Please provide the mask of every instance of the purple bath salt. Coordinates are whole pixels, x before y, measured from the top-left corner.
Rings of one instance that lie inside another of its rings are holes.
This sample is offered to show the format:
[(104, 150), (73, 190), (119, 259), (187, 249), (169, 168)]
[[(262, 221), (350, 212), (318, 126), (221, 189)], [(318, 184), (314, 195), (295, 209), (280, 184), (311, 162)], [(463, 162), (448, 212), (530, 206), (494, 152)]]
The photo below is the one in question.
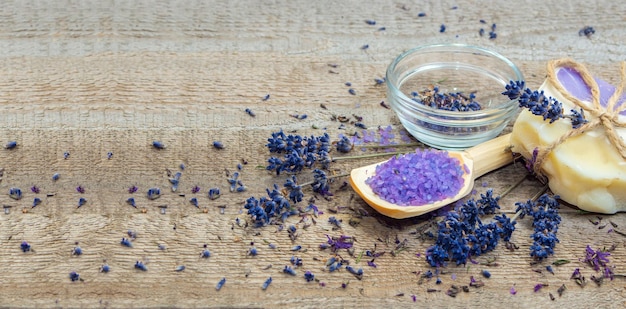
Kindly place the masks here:
[(368, 178), (366, 182), (375, 193), (384, 200), (394, 204), (405, 206), (419, 206), (443, 200), (456, 195), (464, 184), (464, 177), (465, 170), (457, 158), (449, 156), (448, 152), (431, 149), (422, 150), (417, 149), (415, 153), (395, 156), (387, 162), (376, 167), (375, 175)]

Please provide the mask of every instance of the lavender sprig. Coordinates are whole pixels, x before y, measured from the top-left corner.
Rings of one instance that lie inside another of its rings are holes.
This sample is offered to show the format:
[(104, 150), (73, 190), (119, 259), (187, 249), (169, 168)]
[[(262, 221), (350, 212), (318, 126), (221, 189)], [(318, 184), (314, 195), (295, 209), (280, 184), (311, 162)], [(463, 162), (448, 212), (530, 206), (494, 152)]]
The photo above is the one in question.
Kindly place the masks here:
[(277, 185), (274, 185), (274, 189), (271, 191), (267, 188), (268, 197), (262, 197), (258, 199), (251, 197), (247, 199), (244, 208), (248, 209), (248, 213), (254, 221), (257, 227), (263, 226), (271, 223), (273, 218), (280, 218), (284, 221), (288, 217), (297, 214), (297, 211), (293, 208), (288, 200), (279, 189)]
[(481, 195), (481, 199), (477, 200), (471, 199), (462, 204), (458, 209), (447, 213), (444, 220), (438, 224), (438, 231), (435, 244), (426, 250), (426, 260), (432, 267), (443, 267), (449, 261), (455, 262), (457, 265), (464, 264), (472, 257), (476, 257), (495, 249), (500, 240), (509, 241), (515, 229), (516, 217), (510, 218), (503, 214), (494, 216), (493, 221), (485, 224), (479, 217), (489, 214), (493, 214), (499, 207), (499, 197), (494, 197), (491, 189)]
[(558, 196), (551, 197), (545, 193), (534, 202), (530, 200), (525, 203), (516, 203), (516, 210), (518, 218), (522, 218), (526, 215), (532, 216), (534, 232), (531, 237), (534, 241), (530, 248), (530, 255), (540, 261), (554, 254), (554, 248), (559, 241), (556, 235), (561, 218), (558, 212), (559, 204), (557, 200)]
[(584, 112), (582, 108), (579, 111), (575, 109), (571, 109), (569, 114), (564, 114), (563, 111), (562, 103), (554, 98), (546, 96), (543, 91), (532, 90), (529, 88), (525, 88), (525, 81), (510, 81), (510, 83), (504, 87), (507, 89), (501, 94), (508, 96), (511, 101), (517, 99), (520, 107), (525, 108), (535, 115), (542, 116), (544, 121), (549, 119), (551, 124), (552, 123), (560, 119), (569, 118), (573, 129), (577, 129), (584, 124), (588, 122), (584, 116)]
[(282, 131), (272, 133), (266, 145), (271, 153), (283, 154), (282, 158), (276, 157), (269, 157), (267, 170), (275, 170), (278, 176), (281, 172), (296, 173), (301, 171), (305, 168), (312, 168), (316, 163), (320, 164), (321, 168), (327, 169), (331, 161), (329, 153), (330, 149), (330, 136), (326, 133), (317, 137), (313, 136), (287, 135)]

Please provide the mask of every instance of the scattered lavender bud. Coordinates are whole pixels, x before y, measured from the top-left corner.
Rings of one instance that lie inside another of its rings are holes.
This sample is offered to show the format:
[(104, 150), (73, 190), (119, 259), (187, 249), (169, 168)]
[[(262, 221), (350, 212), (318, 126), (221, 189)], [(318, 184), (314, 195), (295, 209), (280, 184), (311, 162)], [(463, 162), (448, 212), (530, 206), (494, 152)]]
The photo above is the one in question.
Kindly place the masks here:
[(210, 200), (214, 200), (220, 197), (220, 189), (218, 188), (210, 188), (208, 192), (208, 196)]
[(64, 159), (68, 159), (70, 157), (70, 153), (68, 152), (64, 152), (63, 157), (64, 155)]
[(132, 197), (131, 197), (127, 199), (126, 202), (126, 203), (135, 208), (136, 208), (136, 202), (134, 198)]
[(31, 250), (31, 246), (28, 242), (24, 241), (23, 241), (20, 246), (20, 249), (25, 253), (30, 251)]
[(485, 278), (489, 278), (491, 277), (491, 273), (487, 270), (482, 270), (482, 274)]
[(365, 50), (369, 48), (369, 44), (366, 44), (360, 47), (362, 48), (360, 49)]
[(289, 266), (286, 265), (283, 270), (283, 272), (290, 275), (295, 276), (297, 275), (296, 271)]
[(297, 246), (293, 246), (291, 249), (291, 251), (299, 251), (303, 248), (302, 247), (301, 245), (295, 245)]
[(191, 191), (194, 195), (195, 194), (199, 192), (201, 190), (199, 186), (197, 186), (197, 185), (193, 187)]
[(352, 88), (351, 88), (347, 90), (349, 91), (348, 92), (352, 95), (356, 95), (356, 91)]
[(5, 149), (15, 149), (17, 146), (17, 142), (15, 141), (10, 141), (5, 145)]
[(53, 182), (54, 181), (56, 181), (60, 178), (60, 174), (58, 173), (54, 173), (52, 177)]
[(107, 155), (107, 159), (110, 159), (108, 160), (112, 159), (113, 155), (113, 153), (112, 152), (108, 152)]
[(442, 33), (444, 33), (446, 31), (446, 27), (445, 24), (441, 24), (439, 32)]
[(291, 264), (297, 267), (300, 266), (302, 266), (302, 262), (303, 263), (301, 258), (294, 256), (293, 255), (290, 259)]
[(108, 273), (110, 270), (110, 266), (107, 264), (103, 264), (100, 268), (100, 272), (104, 273)]
[(132, 186), (128, 189), (128, 193), (131, 194), (132, 194), (138, 191), (138, 187), (137, 187), (133, 185), (134, 186)]
[(579, 36), (583, 36), (583, 35), (589, 38), (594, 34), (595, 34), (595, 30), (593, 27), (589, 26), (586, 26), (579, 30)]
[(77, 209), (78, 208), (79, 208), (86, 204), (87, 202), (88, 201), (84, 198), (83, 197), (79, 198)]
[[(614, 266), (609, 265), (610, 261), (609, 258), (611, 249), (601, 249), (595, 250), (590, 246), (588, 244), (585, 250), (586, 255), (583, 262), (589, 264), (596, 272), (601, 271), (603, 274), (602, 278), (607, 278), (613, 281), (614, 277)], [(592, 276), (592, 279), (596, 276)]]
[(538, 285), (537, 283), (534, 287), (534, 292), (537, 292), (544, 287), (544, 284), (540, 283)]
[(76, 187), (76, 190), (77, 192), (82, 194), (85, 193), (85, 189), (81, 186), (77, 186), (79, 187)]
[(263, 283), (262, 287), (262, 290), (266, 290), (272, 282), (272, 277), (270, 277)]
[(166, 148), (166, 147), (162, 142), (158, 141), (154, 141), (153, 140), (152, 145), (155, 149), (162, 150)]
[(143, 271), (147, 271), (147, 267), (144, 265), (145, 264), (139, 261), (136, 261), (135, 265), (134, 266), (135, 268), (140, 270)]
[(424, 12), (421, 12), (416, 16), (420, 17), (424, 17), (428, 15)]
[(314, 280), (315, 278), (314, 273), (313, 275), (310, 271), (306, 271), (304, 274), (304, 277), (307, 282), (310, 282)]
[(42, 200), (40, 198), (36, 197), (35, 197), (32, 204), (32, 208), (36, 207), (37, 206), (42, 203)]
[(365, 20), (365, 23), (369, 25), (376, 25), (376, 21), (374, 20)]
[(185, 270), (187, 268), (183, 265), (180, 265), (176, 267), (175, 270), (177, 272), (181, 272)]
[(308, 116), (307, 114), (292, 114), (294, 115), (290, 115), (290, 116), (299, 120), (303, 120), (309, 117)]
[(251, 109), (247, 108), (246, 107), (245, 111), (249, 116), (253, 117), (257, 116), (256, 115)]
[(349, 265), (345, 267), (347, 271), (351, 273), (352, 274), (357, 277), (357, 279), (361, 280), (363, 275), (363, 270), (362, 268), (356, 269)]
[(17, 200), (20, 200), (22, 197), (22, 191), (18, 188), (13, 187), (9, 189), (9, 194), (10, 198)]
[(161, 195), (161, 190), (158, 188), (150, 188), (147, 192), (147, 198), (151, 200), (154, 200), (160, 197)]
[(236, 190), (238, 178), (239, 176), (239, 172), (234, 172), (231, 179), (230, 177), (228, 180), (228, 181), (230, 185), (230, 192), (234, 192)]
[(262, 99), (262, 101), (266, 101), (269, 100), (270, 96), (270, 94), (266, 94)]
[(201, 258), (209, 258), (211, 255), (209, 250), (205, 248), (201, 253)]
[(223, 143), (218, 141), (214, 141), (213, 143), (213, 147), (217, 149), (224, 149), (224, 147)]
[(255, 247), (251, 247), (248, 251), (248, 255), (255, 256), (259, 253), (258, 252), (256, 248)]
[(351, 87), (352, 85), (352, 83), (350, 82), (345, 82), (345, 86)]
[(240, 172), (243, 168), (243, 165), (239, 163), (237, 164), (237, 168)]
[(33, 186), (30, 188), (31, 192), (36, 194), (40, 193), (40, 189), (36, 186)]
[(197, 208), (199, 208), (199, 203), (197, 198), (195, 197), (192, 198), (188, 201)]
[(77, 272), (73, 271), (69, 273), (69, 277), (72, 282), (80, 280), (80, 276)]
[(366, 130), (367, 128), (367, 126), (361, 122), (355, 122), (354, 125), (359, 128)]
[(337, 218), (333, 216), (332, 216), (328, 218), (328, 222), (333, 225), (336, 227), (334, 228), (341, 228), (341, 224), (342, 220)]
[(75, 246), (77, 247), (74, 247), (72, 251), (72, 255), (74, 255), (78, 256), (82, 255), (83, 251), (82, 250), (79, 246)]
[(218, 282), (216, 286), (216, 290), (218, 291), (223, 287), (226, 282), (226, 278), (225, 277), (223, 278)]
[(126, 238), (122, 238), (120, 242), (120, 244), (126, 247), (133, 247), (132, 242), (131, 243), (130, 239)]

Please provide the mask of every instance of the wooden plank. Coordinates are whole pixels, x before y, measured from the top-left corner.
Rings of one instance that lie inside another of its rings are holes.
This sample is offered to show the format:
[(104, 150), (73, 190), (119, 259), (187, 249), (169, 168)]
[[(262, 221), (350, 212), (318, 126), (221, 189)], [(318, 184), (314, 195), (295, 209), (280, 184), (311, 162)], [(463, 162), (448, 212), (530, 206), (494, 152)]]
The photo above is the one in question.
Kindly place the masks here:
[[(519, 222), (513, 240), (521, 249), (511, 252), (502, 247), (476, 259), (479, 263), (495, 257), (498, 266), (471, 265), (445, 268), (438, 286), (433, 279), (420, 282), (418, 274), (429, 270), (423, 253), (433, 243), (414, 233), (427, 222), (425, 218), (390, 220), (378, 215), (348, 190), (337, 192), (330, 202), (319, 197), (314, 202), (324, 211), (308, 229), (293, 216), (284, 223), (297, 225), (300, 235), (294, 242), (276, 226), (253, 228), (242, 204), (250, 196), (262, 197), (267, 188), (286, 179), (261, 169), (270, 155), (264, 145), (271, 132), (281, 129), (309, 135), (349, 133), (358, 130), (352, 126), (342, 131), (332, 115), (361, 115), (369, 128), (391, 125), (397, 134), (401, 127), (394, 113), (378, 104), (386, 98), (384, 86), (375, 85), (374, 78), (383, 78), (387, 64), (400, 52), (418, 45), (439, 42), (468, 43), (492, 48), (511, 58), (522, 69), (530, 86), (536, 87), (543, 81), (545, 61), (566, 55), (591, 65), (594, 73), (615, 84), (619, 80), (616, 65), (626, 53), (625, 4), (618, 1), (551, 3), (533, 1), (514, 7), (505, 1), (478, 5), (466, 0), (455, 3), (426, 2), (419, 4), (375, 0), (365, 6), (357, 1), (228, 2), (146, 1), (134, 4), (94, 1), (18, 2), (3, 7), (0, 17), (0, 142), (18, 140), (18, 149), (0, 151), (0, 168), (4, 168), (0, 192), (19, 186), (26, 196), (18, 202), (1, 193), (0, 204), (12, 206), (9, 214), (0, 215), (0, 305), (10, 307), (384, 307), (491, 307), (497, 305), (521, 307), (623, 307), (626, 292), (623, 277), (580, 289), (569, 276), (578, 267), (588, 279), (595, 272), (581, 261), (587, 243), (595, 248), (617, 246), (611, 255), (615, 273), (624, 274), (625, 237), (602, 227), (610, 220), (626, 233), (625, 215), (602, 216), (602, 223), (593, 225), (597, 215), (580, 213), (565, 205), (555, 257), (532, 267), (528, 250), (532, 228), (527, 219)], [(331, 273), (323, 268), (331, 253), (317, 249), (328, 238), (342, 234), (356, 237), (355, 255), (374, 248), (389, 252), (395, 248), (395, 239), (407, 240), (407, 249), (395, 257), (388, 253), (376, 260), (376, 269), (341, 252), (354, 265), (365, 269), (363, 280), (358, 280), (344, 270)], [(475, 187), (479, 194), (490, 188), (502, 193), (525, 173), (522, 165), (511, 165), (480, 178)], [(530, 178), (502, 199), (502, 212), (513, 213), (517, 201), (526, 201), (543, 186)], [(445, 294), (451, 285), (468, 285), (471, 275), (478, 279), (483, 268), (492, 274), (483, 287), (451, 298)], [(247, 161), (240, 176), (248, 191), (241, 193), (228, 193), (226, 169), (232, 174), (243, 158)], [(367, 159), (333, 162), (331, 171), (339, 173), (383, 159)], [(170, 191), (167, 170), (177, 172), (181, 163), (186, 165), (178, 192)], [(304, 259), (294, 278), (281, 272), (293, 254)], [(494, 40), (478, 36), (478, 29), (487, 27), (496, 22), (498, 37)], [(138, 233), (131, 249), (118, 244), (130, 229)], [(163, 197), (150, 202), (144, 195), (151, 186), (163, 189)], [(557, 267), (553, 276), (544, 267), (555, 259), (569, 259), (571, 263)], [(598, 31), (590, 39), (578, 36), (578, 29), (590, 24)], [(217, 200), (209, 200), (206, 191), (219, 186), (224, 194)], [(327, 221), (331, 215), (343, 220), (342, 229), (334, 231)], [(303, 270), (311, 270), (321, 282), (304, 282)], [(67, 274), (76, 270), (84, 281), (71, 283)], [(137, 271), (133, 266), (137, 260), (145, 261), (149, 271)], [(20, 242), (28, 241), (35, 252), (21, 253)], [(205, 243), (213, 255), (208, 260), (199, 257)], [(155, 139), (168, 146), (163, 151), (151, 148)], [(84, 252), (80, 257), (70, 255), (77, 242)], [(252, 243), (260, 251), (257, 257), (246, 255)], [(107, 275), (98, 272), (105, 260), (112, 269)], [(41, 197), (44, 203), (30, 210), (33, 197)], [(271, 275), (273, 284), (264, 292), (260, 286)], [(228, 280), (220, 292), (214, 287), (223, 276)], [(138, 209), (127, 206), (126, 198), (135, 197)], [(213, 149), (212, 141), (224, 142), (224, 150)], [(199, 210), (188, 202), (193, 195), (199, 199)], [(350, 81), (357, 95), (350, 95), (344, 83)], [(556, 294), (561, 284), (568, 286), (562, 298)], [(298, 177), (303, 182), (312, 178), (308, 170)], [(289, 114), (308, 114), (306, 120), (297, 120)], [(536, 293), (532, 289), (537, 283), (549, 284)], [(77, 209), (78, 198), (87, 198), (87, 204)], [(293, 245), (300, 245), (307, 251), (291, 252)], [(42, 192), (36, 195), (28, 189), (35, 184)], [(140, 189), (135, 195), (127, 192), (133, 184)], [(203, 189), (198, 195), (190, 193), (195, 185)], [(253, 109), (257, 117), (246, 115), (245, 108)], [(448, 27), (445, 33), (438, 33), (442, 22)], [(179, 264), (187, 267), (182, 273), (174, 270)], [(366, 24), (365, 19), (376, 19), (374, 27)], [(62, 176), (55, 183), (51, 177), (57, 172)], [(76, 191), (77, 185), (86, 188), (83, 195)], [(167, 205), (166, 214), (160, 214), (160, 205)], [(358, 217), (359, 225), (347, 224)], [(266, 241), (278, 246), (271, 250)], [(514, 286), (518, 295), (508, 293)]]

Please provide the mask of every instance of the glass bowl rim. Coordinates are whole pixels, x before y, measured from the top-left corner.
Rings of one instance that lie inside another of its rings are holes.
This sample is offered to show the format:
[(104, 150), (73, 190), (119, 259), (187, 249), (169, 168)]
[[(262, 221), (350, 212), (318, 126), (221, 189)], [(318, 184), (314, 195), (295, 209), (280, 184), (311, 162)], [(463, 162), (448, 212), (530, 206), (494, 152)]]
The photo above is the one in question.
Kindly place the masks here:
[(516, 76), (518, 81), (524, 81), (523, 75), (518, 67), (512, 61), (496, 51), (481, 47), (467, 44), (457, 43), (444, 43), (442, 44), (436, 44), (424, 45), (413, 48), (406, 51), (397, 56), (389, 65), (386, 71), (386, 77), (385, 82), (388, 90), (394, 96), (398, 96), (398, 99), (392, 99), (390, 103), (400, 104), (416, 112), (424, 112), (431, 113), (435, 112), (440, 116), (445, 116), (459, 118), (467, 118), (463, 116), (474, 118), (489, 117), (502, 113), (507, 116), (507, 111), (517, 107), (516, 100), (509, 100), (495, 108), (482, 109), (477, 111), (463, 111), (465, 112), (443, 110), (420, 104), (411, 105), (403, 104), (403, 102), (411, 102), (412, 100), (396, 86), (397, 78), (389, 78), (396, 75), (393, 72), (400, 62), (411, 55), (424, 51), (433, 50), (449, 47), (456, 49), (450, 51), (464, 51), (474, 53), (477, 51), (490, 57), (501, 61), (511, 69)]

